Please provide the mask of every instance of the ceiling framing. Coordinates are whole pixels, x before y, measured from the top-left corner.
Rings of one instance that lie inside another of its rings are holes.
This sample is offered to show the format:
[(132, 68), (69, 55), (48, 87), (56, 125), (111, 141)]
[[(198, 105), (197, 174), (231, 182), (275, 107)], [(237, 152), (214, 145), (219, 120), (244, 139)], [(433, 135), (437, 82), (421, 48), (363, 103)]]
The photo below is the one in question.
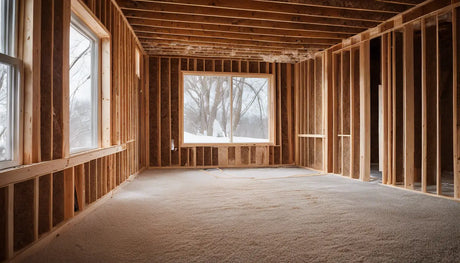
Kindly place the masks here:
[(150, 55), (216, 57), (229, 57), (235, 59), (243, 59), (288, 62), (302, 61), (316, 52), (332, 46), (354, 35), (374, 27), (420, 3), (425, 0), (249, 0), (116, 0), (134, 30), (145, 50)]

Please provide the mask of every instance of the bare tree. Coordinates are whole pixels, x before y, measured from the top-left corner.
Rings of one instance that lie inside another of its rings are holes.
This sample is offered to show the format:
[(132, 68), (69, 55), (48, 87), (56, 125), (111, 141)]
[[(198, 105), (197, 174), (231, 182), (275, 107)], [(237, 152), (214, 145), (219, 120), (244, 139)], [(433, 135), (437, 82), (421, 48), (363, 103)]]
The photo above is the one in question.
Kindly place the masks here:
[(9, 119), (8, 112), (8, 66), (0, 64), (0, 161), (9, 159), (8, 147), (7, 145), (9, 142), (9, 137), (8, 130), (9, 126), (8, 119)]
[[(253, 122), (261, 123), (267, 118), (266, 113), (266, 105), (268, 101), (267, 87), (268, 79), (252, 78), (232, 77), (233, 87), (230, 87), (230, 77), (208, 76), (186, 75), (184, 88), (185, 98), (184, 119), (186, 123), (186, 131), (197, 134), (213, 136), (215, 123), (216, 121), (222, 130), (222, 136), (229, 137), (229, 130), (236, 131), (240, 125), (242, 118), (251, 118), (245, 122)], [(256, 137), (265, 138), (266, 134), (265, 129), (260, 129), (265, 131)], [(232, 110), (232, 123), (230, 123), (230, 110)], [(250, 117), (247, 112), (251, 112)], [(250, 129), (251, 127), (244, 127)]]

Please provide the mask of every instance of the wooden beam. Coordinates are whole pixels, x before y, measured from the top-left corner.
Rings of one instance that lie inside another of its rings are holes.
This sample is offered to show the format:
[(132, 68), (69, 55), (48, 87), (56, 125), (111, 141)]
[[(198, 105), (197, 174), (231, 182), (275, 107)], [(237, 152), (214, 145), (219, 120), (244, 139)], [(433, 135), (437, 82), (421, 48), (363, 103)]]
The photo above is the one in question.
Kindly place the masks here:
[(405, 14), (402, 14), (402, 23), (405, 23), (413, 20), (417, 18), (431, 13), (442, 8), (447, 6), (451, 4), (451, 0), (437, 0), (433, 1), (426, 1), (421, 5), (413, 9), (409, 12)]
[(7, 232), (6, 241), (6, 247), (7, 245), (6, 254), (6, 258), (12, 258), (14, 254), (14, 186), (15, 185), (11, 184), (7, 186), (7, 212), (6, 210), (7, 216), (7, 227), (6, 234)]
[[(256, 52), (260, 51), (263, 52), (280, 52), (287, 53), (292, 52), (301, 53), (305, 53), (313, 55), (313, 51), (309, 49), (310, 50), (300, 49), (295, 49), (288, 50), (285, 48), (277, 47), (259, 46), (259, 47), (251, 45), (236, 45), (230, 46), (226, 43), (200, 42), (194, 42), (178, 41), (174, 42), (166, 40), (157, 40), (153, 41), (148, 39), (141, 41), (145, 47), (145, 49), (151, 51), (163, 49), (179, 50), (183, 49), (185, 51), (189, 50), (190, 51), (196, 50), (211, 51), (215, 50), (216, 51), (230, 51), (234, 50), (235, 51)], [(182, 56), (185, 57), (186, 53)]]
[(365, 181), (369, 181), (370, 177), (370, 41), (365, 41), (360, 44), (360, 180)]
[(370, 11), (396, 14), (405, 11), (409, 7), (414, 5), (406, 4), (402, 5), (400, 4), (380, 2), (378, 1), (358, 0), (348, 1), (326, 0), (255, 0), (261, 2), (274, 2), (287, 3), (295, 5), (313, 6), (322, 7), (328, 7), (333, 8), (355, 10), (366, 11)]
[[(303, 15), (307, 14), (311, 16), (326, 17), (340, 19), (344, 19), (366, 21), (373, 21), (382, 22), (392, 17), (393, 15), (389, 13), (377, 13), (373, 11), (349, 9), (340, 9), (328, 7), (315, 6), (295, 5), (270, 1), (271, 2), (261, 2), (250, 0), (217, 1), (201, 0), (169, 0), (165, 1), (157, 0), (146, 0), (147, 3), (151, 4), (152, 9), (159, 8), (166, 9), (165, 5), (161, 4), (169, 4), (175, 8), (187, 8), (191, 9), (204, 8), (209, 8), (208, 14), (213, 14), (216, 9), (225, 11), (229, 9), (238, 10), (258, 11), (282, 13), (296, 15)], [(129, 1), (125, 0), (118, 0), (120, 6), (124, 6)], [(134, 2), (135, 6), (140, 2)]]
[(39, 30), (41, 27), (41, 0), (28, 0), (24, 2), (24, 36), (23, 55), (24, 77), (24, 108), (23, 145), (24, 149), (23, 156), (23, 164), (29, 164), (40, 161), (40, 95), (40, 57), (41, 31)]
[(441, 153), (441, 111), (440, 100), (441, 94), (440, 73), (441, 75), (440, 60), (440, 54), (439, 50), (440, 46), (439, 39), (439, 16), (436, 16), (436, 36), (435, 34), (436, 42), (435, 54), (436, 58), (436, 117), (436, 150), (436, 189), (437, 195), (442, 195), (442, 174)]
[(460, 125), (459, 120), (459, 105), (460, 101), (458, 100), (459, 90), (460, 65), (459, 66), (460, 60), (460, 52), (459, 48), (460, 40), (459, 42), (460, 17), (458, 13), (458, 8), (453, 10), (452, 18), (453, 26), (453, 58), (454, 56), (453, 65), (453, 127), (453, 155), (454, 189), (454, 198), (460, 199), (460, 163), (459, 158), (460, 144), (460, 131), (458, 126)]
[(210, 31), (217, 32), (231, 32), (243, 34), (289, 37), (306, 38), (316, 38), (339, 39), (350, 37), (354, 34), (350, 33), (344, 33), (326, 32), (309, 30), (299, 31), (301, 30), (282, 29), (253, 27), (234, 25), (225, 25), (196, 23), (162, 20), (148, 19), (133, 17), (127, 19), (132, 26), (150, 26), (156, 28), (161, 28), (193, 30), (198, 30), (202, 32), (206, 32)]
[(144, 49), (150, 54), (155, 56), (161, 54), (173, 56), (173, 55), (182, 57), (187, 56), (194, 56), (215, 57), (225, 57), (236, 58), (253, 57), (258, 58), (258, 60), (266, 58), (267, 60), (274, 59), (278, 58), (286, 62), (293, 61), (301, 61), (307, 59), (311, 57), (311, 53), (302, 52), (296, 53), (297, 52), (282, 51), (271, 51), (267, 50), (262, 52), (253, 50), (248, 51), (242, 50), (231, 50), (225, 49), (226, 50), (213, 49), (190, 49), (182, 48), (178, 49), (170, 48), (151, 48), (153, 49), (148, 48)]
[(299, 165), (300, 161), (299, 144), (299, 139), (298, 135), (300, 132), (300, 108), (301, 110), (300, 101), (300, 93), (301, 95), (300, 87), (301, 89), (300, 82), (300, 64), (298, 63), (294, 65), (295, 87), (294, 91), (295, 105), (295, 132), (294, 137), (295, 135), (295, 165)]
[(384, 34), (381, 39), (381, 59), (382, 57), (381, 64), (381, 76), (383, 92), (383, 101), (382, 105), (383, 109), (383, 130), (380, 132), (383, 132), (383, 158), (382, 181), (383, 184), (387, 184), (388, 178), (388, 162), (389, 164), (388, 155), (389, 148), (388, 146), (389, 140), (388, 127), (388, 95), (389, 91), (388, 74), (388, 42), (389, 42), (388, 38), (388, 34)]
[(74, 194), (75, 184), (74, 169), (73, 167), (64, 170), (64, 175), (63, 173), (64, 179), (64, 219), (68, 219), (74, 216), (74, 204), (75, 196)]
[(333, 166), (334, 154), (333, 150), (334, 146), (334, 129), (333, 124), (334, 108), (333, 85), (332, 81), (333, 77), (331, 73), (333, 68), (332, 61), (333, 53), (329, 50), (324, 52), (324, 62), (323, 69), (324, 67), (323, 76), (324, 80), (323, 85), (325, 87), (325, 91), (324, 96), (325, 102), (325, 129), (326, 135), (325, 148), (325, 159), (326, 167), (325, 171), (329, 173), (333, 173)]
[(209, 0), (177, 0), (182, 2), (186, 2), (189, 4), (180, 4), (169, 1), (148, 1), (142, 2), (126, 0), (117, 0), (123, 11), (126, 9), (154, 12), (177, 14), (189, 14), (227, 18), (235, 18), (261, 20), (278, 21), (324, 25), (333, 25), (347, 27), (370, 28), (392, 17), (392, 14), (377, 14), (373, 12), (342, 10), (327, 8), (303, 7), (273, 3), (259, 3), (253, 5), (254, 2), (245, 0), (227, 1), (219, 1), (219, 6), (202, 4)]
[(414, 67), (414, 30), (412, 24), (409, 24), (404, 27), (404, 43), (403, 41), (404, 49), (403, 53), (404, 55), (404, 97), (404, 104), (403, 108), (404, 114), (404, 184), (406, 188), (414, 189), (414, 175), (415, 171), (414, 160), (414, 132), (415, 134), (414, 125)]
[(305, 44), (323, 44), (328, 46), (336, 44), (341, 41), (337, 39), (319, 38), (299, 37), (264, 35), (243, 34), (239, 33), (231, 32), (225, 32), (205, 31), (190, 29), (176, 29), (166, 28), (147, 26), (142, 26), (134, 25), (133, 28), (137, 34), (141, 33), (148, 34), (152, 36), (170, 35), (173, 36), (190, 36), (203, 37), (224, 39), (235, 40), (247, 40), (271, 43)]
[(425, 1), (426, 0), (377, 0), (375, 1), (386, 3), (390, 3), (406, 5), (413, 5), (413, 6), (421, 3)]
[[(303, 21), (306, 19), (297, 19), (292, 20), (292, 18), (267, 20), (262, 18), (258, 19), (251, 19), (243, 16), (239, 17), (205, 16), (205, 15), (185, 13), (169, 13), (157, 12), (149, 10), (123, 9), (124, 15), (128, 18), (137, 18), (146, 20), (161, 21), (178, 22), (199, 24), (206, 25), (237, 26), (244, 27), (269, 29), (278, 30), (294, 30), (302, 32), (309, 32), (313, 31), (318, 32), (325, 32), (349, 34), (358, 34), (369, 27), (358, 27), (344, 26), (340, 20), (333, 20), (327, 24), (323, 23), (319, 23), (315, 20), (309, 21)], [(376, 26), (373, 23), (370, 27)]]
[(427, 128), (427, 72), (427, 63), (426, 59), (427, 47), (426, 24), (426, 20), (422, 18), (421, 23), (421, 33), (422, 59), (421, 57), (422, 65), (422, 110), (422, 149), (421, 178), (422, 192), (426, 193), (427, 191), (428, 174), (427, 163), (428, 159), (427, 158), (428, 143), (427, 142), (428, 139), (427, 134), (428, 129)]
[(222, 43), (226, 44), (230, 47), (233, 45), (239, 45), (259, 47), (274, 47), (290, 49), (299, 49), (322, 48), (326, 48), (330, 46), (329, 44), (307, 44), (301, 43), (297, 44), (293, 43), (289, 44), (281, 43), (272, 43), (260, 41), (246, 40), (233, 39), (231, 40), (212, 37), (199, 37), (193, 36), (173, 35), (157, 34), (143, 33), (139, 32), (137, 34), (140, 40), (143, 41), (149, 38), (153, 43), (157, 40), (166, 40), (174, 42), (179, 41), (185, 42), (206, 43)]

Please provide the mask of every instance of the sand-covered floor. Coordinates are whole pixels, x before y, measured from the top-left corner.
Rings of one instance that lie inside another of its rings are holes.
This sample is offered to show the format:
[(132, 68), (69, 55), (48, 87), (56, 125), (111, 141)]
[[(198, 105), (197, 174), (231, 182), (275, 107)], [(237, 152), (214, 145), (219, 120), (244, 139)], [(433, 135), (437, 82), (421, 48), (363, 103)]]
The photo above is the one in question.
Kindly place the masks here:
[(364, 183), (332, 175), (320, 175), (316, 172), (298, 168), (275, 168), (271, 169), (179, 170), (147, 170), (117, 191), (112, 198), (73, 225), (64, 229), (53, 241), (45, 245), (38, 244), (39, 251), (21, 258), (23, 262), (460, 262), (460, 203), (370, 183)]

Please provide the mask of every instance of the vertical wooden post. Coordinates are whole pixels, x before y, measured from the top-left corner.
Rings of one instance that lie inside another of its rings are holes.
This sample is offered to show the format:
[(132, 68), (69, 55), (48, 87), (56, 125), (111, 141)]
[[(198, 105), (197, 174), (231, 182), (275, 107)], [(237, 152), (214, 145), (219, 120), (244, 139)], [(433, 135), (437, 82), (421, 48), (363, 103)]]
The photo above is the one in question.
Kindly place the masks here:
[(38, 240), (39, 236), (39, 177), (35, 177), (37, 178), (34, 178), (34, 202), (33, 206), (34, 212), (34, 240)]
[(325, 106), (326, 111), (323, 112), (325, 120), (326, 135), (326, 146), (324, 150), (326, 158), (323, 160), (326, 164), (326, 172), (334, 172), (333, 168), (334, 152), (334, 142), (335, 138), (334, 135), (333, 118), (335, 112), (334, 109), (333, 83), (332, 67), (333, 69), (332, 60), (332, 54), (330, 50), (326, 50), (324, 53), (323, 71), (324, 79), (323, 84), (325, 88), (326, 93), (324, 94), (325, 98), (326, 108)]
[(40, 87), (40, 76), (41, 54), (40, 50), (41, 42), (41, 0), (26, 0), (24, 3), (24, 40), (23, 53), (24, 77), (24, 124), (23, 131), (24, 135), (23, 140), (23, 163), (28, 164), (40, 162)]
[(387, 100), (388, 92), (388, 79), (387, 77), (388, 73), (387, 69), (388, 55), (388, 51), (387, 47), (388, 43), (388, 34), (383, 34), (381, 40), (381, 67), (382, 71), (381, 72), (383, 99), (382, 108), (383, 106), (383, 129), (379, 132), (383, 132), (383, 158), (382, 179), (382, 183), (387, 185), (388, 171), (388, 131), (387, 127), (388, 121), (388, 98)]
[(453, 157), (454, 191), (454, 198), (460, 198), (460, 173), (459, 153), (460, 147), (458, 143), (460, 142), (459, 137), (460, 133), (458, 127), (459, 123), (458, 122), (458, 94), (459, 68), (458, 31), (458, 12), (456, 7), (452, 12), (453, 32), (453, 90)]
[(392, 63), (393, 59), (392, 44), (392, 34), (387, 32), (387, 46), (386, 44), (387, 54), (386, 66), (387, 72), (387, 99), (386, 103), (387, 107), (387, 144), (388, 142), (387, 149), (387, 175), (386, 180), (387, 178), (387, 184), (393, 184), (393, 140), (393, 118), (392, 114), (393, 110), (392, 104), (393, 84), (393, 70)]
[[(77, 200), (79, 211), (81, 211), (85, 209), (85, 202), (86, 204), (85, 197), (86, 197), (85, 190), (85, 166), (86, 165), (82, 164), (75, 167), (74, 176), (75, 189), (77, 198)], [(112, 166), (110, 168), (112, 173), (111, 176), (111, 180), (113, 177), (113, 171)], [(113, 185), (111, 181), (110, 183), (110, 189), (114, 188), (113, 187)], [(114, 156), (110, 156), (110, 160), (112, 160)], [(112, 165), (113, 164), (111, 162), (110, 165)]]
[(7, 245), (6, 258), (12, 258), (14, 254), (14, 186), (15, 185), (12, 184), (8, 185), (7, 200), (7, 235), (6, 239)]
[(295, 85), (294, 93), (295, 101), (295, 135), (294, 133), (295, 139), (295, 165), (299, 165), (300, 160), (299, 145), (299, 140), (298, 133), (299, 135), (300, 109), (300, 84), (299, 86), (300, 78), (300, 63), (296, 63), (294, 67)]
[(75, 183), (74, 174), (74, 167), (64, 170), (64, 219), (68, 219), (74, 216), (74, 192), (75, 186), (74, 188)]
[(439, 54), (440, 56), (439, 47), (439, 18), (440, 17), (436, 16), (436, 75), (437, 79), (436, 84), (436, 170), (437, 194), (440, 195), (442, 194), (442, 181), (441, 177), (442, 173), (441, 158), (441, 128), (440, 117), (441, 119), (440, 110), (440, 61)]
[(144, 98), (145, 106), (144, 110), (145, 110), (144, 116), (145, 128), (145, 165), (147, 169), (150, 165), (150, 125), (149, 120), (150, 112), (149, 99), (150, 93), (149, 82), (150, 80), (149, 75), (150, 77), (149, 71), (150, 73), (149, 64), (149, 56), (145, 56), (144, 59), (144, 69), (143, 73), (144, 81)]
[(422, 188), (422, 192), (427, 192), (427, 80), (426, 73), (427, 75), (426, 65), (427, 67), (426, 58), (426, 51), (427, 53), (426, 44), (426, 22), (423, 17), (421, 21), (422, 57), (422, 116), (422, 162), (421, 166), (422, 166), (421, 172)]
[(355, 66), (354, 68), (355, 60), (355, 54), (352, 48), (350, 51), (350, 65), (348, 65), (350, 68), (350, 108), (350, 147), (350, 165), (351, 163), (350, 172), (350, 177), (355, 179), (356, 175), (355, 174), (359, 172), (355, 168), (355, 161), (356, 155), (355, 157), (356, 137), (356, 133), (355, 124), (357, 120), (356, 109), (357, 105), (356, 101), (355, 86)]
[(392, 145), (391, 149), (392, 153), (391, 174), (391, 181), (392, 185), (396, 185), (397, 176), (396, 178), (397, 170), (397, 155), (396, 151), (397, 141), (396, 142), (397, 136), (397, 129), (396, 125), (397, 115), (396, 117), (397, 112), (396, 97), (397, 92), (396, 85), (397, 87), (396, 76), (396, 35), (394, 31), (390, 34), (392, 34), (392, 41), (391, 45), (392, 51), (391, 67), (392, 73), (392, 86), (391, 109), (391, 113), (392, 119), (391, 117), (392, 133)]
[(404, 83), (404, 156), (404, 183), (406, 188), (413, 189), (414, 187), (414, 66), (413, 62), (414, 62), (413, 28), (413, 24), (409, 24), (404, 27)]
[(58, 40), (62, 40), (62, 98), (61, 96), (62, 104), (62, 124), (62, 146), (61, 150), (63, 158), (69, 157), (69, 120), (69, 101), (69, 80), (70, 82), (69, 73), (69, 46), (71, 14), (71, 1), (62, 1), (62, 38)]
[(361, 118), (360, 125), (360, 180), (365, 181), (369, 181), (370, 177), (370, 42), (367, 40), (360, 44), (360, 120)]

